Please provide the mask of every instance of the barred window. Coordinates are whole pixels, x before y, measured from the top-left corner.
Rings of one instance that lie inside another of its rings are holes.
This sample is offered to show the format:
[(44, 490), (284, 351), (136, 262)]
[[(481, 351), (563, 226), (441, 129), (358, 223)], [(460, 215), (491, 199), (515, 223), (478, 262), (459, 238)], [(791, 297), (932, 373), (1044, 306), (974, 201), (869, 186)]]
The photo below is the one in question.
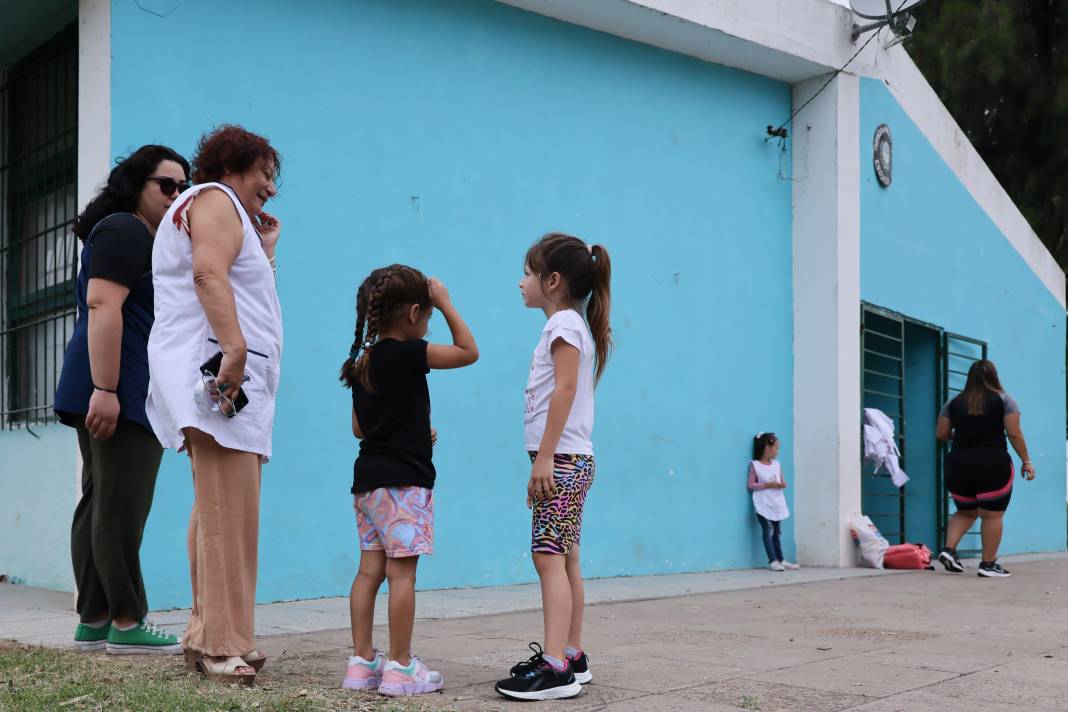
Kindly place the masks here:
[(77, 27), (72, 24), (8, 69), (0, 69), (0, 375), (0, 428), (15, 428), (52, 421), (52, 406), (64, 350), (74, 323), (76, 305), (74, 293), (79, 246), (72, 231), (77, 207)]

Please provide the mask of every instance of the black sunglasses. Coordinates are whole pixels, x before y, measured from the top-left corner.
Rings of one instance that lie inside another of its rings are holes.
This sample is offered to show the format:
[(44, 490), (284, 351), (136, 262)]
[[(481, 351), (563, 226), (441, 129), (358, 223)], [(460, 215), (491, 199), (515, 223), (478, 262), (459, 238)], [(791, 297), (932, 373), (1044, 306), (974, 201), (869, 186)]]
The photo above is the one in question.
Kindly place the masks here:
[(169, 177), (160, 177), (150, 176), (145, 180), (153, 181), (158, 184), (162, 193), (166, 196), (170, 196), (174, 195), (175, 191), (179, 193), (183, 192), (191, 186), (188, 181), (179, 182)]

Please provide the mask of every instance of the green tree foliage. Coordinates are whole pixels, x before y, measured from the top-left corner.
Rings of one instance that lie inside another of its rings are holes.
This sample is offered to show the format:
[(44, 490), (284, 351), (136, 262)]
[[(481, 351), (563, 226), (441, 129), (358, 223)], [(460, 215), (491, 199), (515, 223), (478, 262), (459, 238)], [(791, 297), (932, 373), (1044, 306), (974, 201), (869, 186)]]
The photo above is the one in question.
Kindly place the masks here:
[(977, 150), (1063, 269), (1068, 270), (1068, 41), (1068, 0), (931, 0), (915, 10), (918, 21), (915, 33), (907, 42), (908, 51)]

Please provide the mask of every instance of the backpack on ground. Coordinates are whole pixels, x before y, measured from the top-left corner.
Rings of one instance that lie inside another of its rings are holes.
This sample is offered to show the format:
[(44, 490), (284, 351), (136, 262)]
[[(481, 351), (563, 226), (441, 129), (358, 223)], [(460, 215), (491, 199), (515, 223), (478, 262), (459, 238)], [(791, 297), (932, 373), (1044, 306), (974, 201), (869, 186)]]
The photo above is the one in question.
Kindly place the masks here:
[(931, 569), (932, 552), (925, 545), (907, 543), (889, 546), (884, 555), (883, 566), (888, 569)]

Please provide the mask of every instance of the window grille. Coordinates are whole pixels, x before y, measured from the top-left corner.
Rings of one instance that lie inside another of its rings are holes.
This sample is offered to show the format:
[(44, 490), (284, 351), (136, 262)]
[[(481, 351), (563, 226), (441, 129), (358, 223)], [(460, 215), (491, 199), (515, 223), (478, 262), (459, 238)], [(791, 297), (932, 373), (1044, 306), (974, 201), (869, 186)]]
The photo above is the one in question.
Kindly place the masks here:
[(0, 375), (0, 428), (16, 428), (53, 421), (52, 405), (64, 350), (74, 323), (76, 308), (74, 292), (80, 246), (72, 231), (77, 209), (77, 29), (74, 23), (9, 68), (0, 70)]

